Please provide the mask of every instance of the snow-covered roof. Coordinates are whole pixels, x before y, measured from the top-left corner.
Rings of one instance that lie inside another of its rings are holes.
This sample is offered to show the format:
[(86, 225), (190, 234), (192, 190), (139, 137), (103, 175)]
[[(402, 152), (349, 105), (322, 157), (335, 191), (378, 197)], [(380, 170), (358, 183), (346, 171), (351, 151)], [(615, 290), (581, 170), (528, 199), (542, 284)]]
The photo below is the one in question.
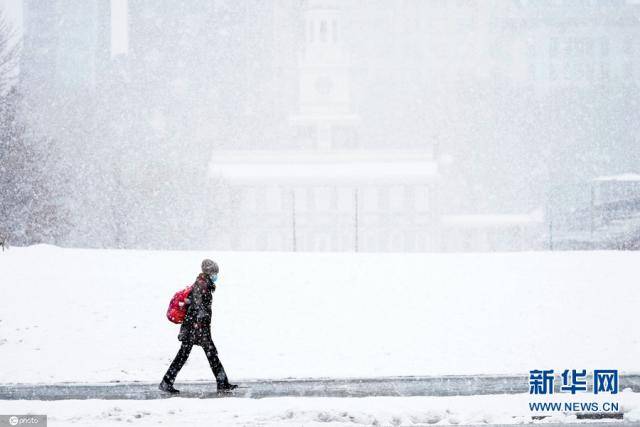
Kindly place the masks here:
[(437, 164), (426, 151), (387, 150), (336, 150), (282, 151), (222, 151), (214, 152), (209, 167), (209, 177), (220, 178), (235, 184), (257, 185), (262, 184), (343, 184), (348, 185), (406, 183), (415, 183), (428, 182), (437, 176)]
[(299, 114), (288, 117), (291, 123), (296, 123), (300, 124), (321, 122), (328, 123), (349, 123), (358, 121), (360, 119), (358, 115), (350, 113), (340, 114), (314, 113), (315, 114)]
[(503, 227), (520, 226), (538, 224), (543, 222), (543, 216), (541, 211), (534, 211), (533, 213), (523, 214), (474, 214), (452, 215), (444, 215), (441, 219), (443, 224), (448, 225), (454, 225), (458, 227), (478, 228), (485, 227)]
[(617, 181), (624, 181), (629, 182), (636, 181), (640, 181), (640, 174), (630, 173), (617, 175), (607, 176), (601, 176), (592, 180), (598, 182)]

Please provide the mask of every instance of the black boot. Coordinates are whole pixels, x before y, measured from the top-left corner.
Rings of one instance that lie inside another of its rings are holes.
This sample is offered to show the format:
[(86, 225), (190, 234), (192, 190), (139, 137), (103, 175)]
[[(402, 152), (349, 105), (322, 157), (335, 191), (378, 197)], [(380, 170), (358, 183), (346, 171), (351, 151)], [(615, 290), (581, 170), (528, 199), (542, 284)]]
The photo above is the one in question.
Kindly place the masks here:
[(179, 390), (175, 389), (172, 384), (165, 380), (163, 380), (159, 385), (160, 390), (171, 394), (175, 394), (179, 393)]
[(231, 384), (227, 382), (226, 383), (220, 384), (217, 385), (218, 392), (229, 392), (234, 390), (239, 386), (235, 384)]

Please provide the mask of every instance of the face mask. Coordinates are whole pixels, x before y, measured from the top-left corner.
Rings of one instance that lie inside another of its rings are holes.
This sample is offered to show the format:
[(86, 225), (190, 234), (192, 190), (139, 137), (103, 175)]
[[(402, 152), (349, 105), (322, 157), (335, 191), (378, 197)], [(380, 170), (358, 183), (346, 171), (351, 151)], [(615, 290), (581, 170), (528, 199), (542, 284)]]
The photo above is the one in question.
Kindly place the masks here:
[(213, 274), (209, 276), (211, 280), (211, 281), (215, 283), (218, 278), (218, 275), (217, 274)]

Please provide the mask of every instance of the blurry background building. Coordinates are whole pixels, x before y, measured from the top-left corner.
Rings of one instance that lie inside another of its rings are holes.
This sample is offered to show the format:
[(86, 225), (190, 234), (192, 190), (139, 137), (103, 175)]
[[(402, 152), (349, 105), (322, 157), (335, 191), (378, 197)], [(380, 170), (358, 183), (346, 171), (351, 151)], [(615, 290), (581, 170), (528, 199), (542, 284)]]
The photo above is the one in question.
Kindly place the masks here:
[[(87, 153), (71, 165), (82, 190), (68, 198), (78, 225), (64, 244), (128, 247), (166, 247), (273, 250), (515, 250), (547, 248), (553, 240), (552, 215), (556, 224), (572, 223), (576, 210), (567, 208), (576, 201), (589, 204), (591, 179), (637, 171), (639, 163), (640, 4), (625, 0), (595, 2), (578, 0), (440, 1), (283, 1), (131, 1), (128, 7), (128, 52), (112, 57), (108, 52), (111, 1), (25, 0), (23, 83), (28, 114), (39, 129), (55, 138), (61, 150)], [(630, 221), (628, 233), (638, 231)]]

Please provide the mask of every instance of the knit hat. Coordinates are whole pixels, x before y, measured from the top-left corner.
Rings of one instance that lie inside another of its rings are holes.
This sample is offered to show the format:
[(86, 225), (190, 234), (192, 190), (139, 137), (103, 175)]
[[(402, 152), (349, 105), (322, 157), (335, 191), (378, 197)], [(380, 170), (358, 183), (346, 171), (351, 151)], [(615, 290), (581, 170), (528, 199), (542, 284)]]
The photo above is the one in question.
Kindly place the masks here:
[(217, 264), (217, 263), (210, 259), (204, 259), (201, 265), (201, 269), (203, 273), (209, 275), (216, 274), (219, 272), (219, 268)]

